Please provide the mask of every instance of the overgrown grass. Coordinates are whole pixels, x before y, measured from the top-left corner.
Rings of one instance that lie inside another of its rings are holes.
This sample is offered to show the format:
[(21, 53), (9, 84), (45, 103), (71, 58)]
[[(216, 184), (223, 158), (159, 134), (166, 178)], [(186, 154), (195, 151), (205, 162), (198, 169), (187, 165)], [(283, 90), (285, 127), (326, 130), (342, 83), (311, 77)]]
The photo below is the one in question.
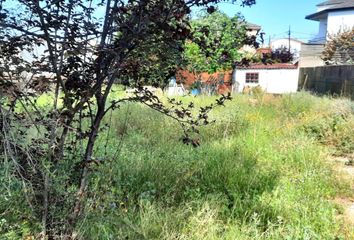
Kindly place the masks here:
[[(307, 93), (295, 94), (275, 97), (261, 94), (255, 97), (238, 95), (224, 107), (213, 111), (211, 118), (218, 120), (214, 124), (203, 128), (200, 135), (201, 147), (197, 148), (183, 145), (179, 139), (183, 135), (176, 122), (138, 104), (126, 104), (104, 120), (111, 128), (100, 136), (100, 144), (96, 150), (96, 156), (106, 155), (111, 160), (98, 168), (91, 180), (90, 198), (87, 207), (88, 212), (79, 224), (78, 231), (84, 239), (187, 239), (243, 239), (351, 239), (354, 235), (349, 236), (341, 232), (337, 206), (329, 200), (346, 191), (347, 183), (337, 181), (327, 160), (330, 154), (343, 155), (354, 151), (354, 104), (348, 100), (314, 96)], [(213, 102), (215, 97), (184, 97), (183, 102), (194, 101), (198, 107)]]
[[(122, 148), (118, 158), (108, 166), (102, 166), (102, 173), (96, 175), (93, 181), (95, 195), (90, 205), (91, 211), (82, 223), (80, 230), (86, 238), (97, 239), (347, 239), (340, 231), (340, 223), (336, 216), (336, 206), (329, 200), (344, 190), (346, 183), (337, 183), (327, 160), (329, 153), (344, 154), (353, 150), (354, 143), (353, 130), (353, 103), (347, 100), (314, 97), (306, 92), (280, 97), (274, 97), (263, 95), (255, 97), (238, 96), (225, 107), (213, 112), (212, 117), (217, 120), (216, 124), (203, 128), (201, 135), (202, 146), (196, 149), (183, 145), (178, 140), (181, 135), (179, 128), (174, 122), (138, 105), (126, 105), (106, 121), (112, 126), (108, 140), (117, 143), (109, 152), (113, 153), (124, 135)], [(185, 102), (192, 100), (199, 105), (205, 105), (213, 101), (213, 97), (200, 97), (192, 99), (188, 97)], [(127, 113), (130, 121), (124, 122)], [(107, 138), (103, 134), (101, 143)]]

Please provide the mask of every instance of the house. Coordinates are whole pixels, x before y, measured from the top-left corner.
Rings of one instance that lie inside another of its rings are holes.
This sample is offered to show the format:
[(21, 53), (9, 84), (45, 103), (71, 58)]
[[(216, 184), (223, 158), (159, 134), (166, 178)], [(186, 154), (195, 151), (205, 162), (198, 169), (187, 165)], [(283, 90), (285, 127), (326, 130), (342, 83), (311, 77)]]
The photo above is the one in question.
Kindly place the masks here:
[[(261, 30), (261, 26), (249, 22), (245, 22), (245, 25), (246, 33), (248, 37), (252, 37), (257, 38)], [(240, 50), (240, 52), (255, 54), (257, 50), (256, 49), (254, 46), (246, 45), (244, 45)]]
[(289, 49), (290, 46), (290, 49), (291, 53), (293, 53), (294, 57), (294, 59), (298, 59), (300, 56), (300, 54), (303, 42), (299, 40), (292, 38), (279, 38), (281, 39), (276, 39), (271, 41), (270, 44), (271, 49), (275, 50), (281, 48), (285, 48)]
[(330, 36), (348, 30), (352, 29), (354, 26), (354, 0), (328, 0), (317, 5), (317, 12), (306, 16), (306, 19), (320, 22), (319, 23), (319, 30), (317, 35), (307, 43), (302, 44), (302, 46), (299, 63), (300, 67), (312, 67), (323, 66), (326, 64), (322, 59), (322, 54), (325, 45)]
[(270, 64), (266, 65), (261, 63), (255, 63), (248, 66), (240, 66), (236, 68), (233, 74), (233, 92), (243, 92), (245, 89), (260, 86), (264, 91), (268, 93), (277, 94), (292, 93), (297, 91), (298, 87), (298, 78), (299, 70), (298, 66), (290, 63), (280, 63)]
[(329, 36), (345, 31), (350, 30), (354, 27), (354, 0), (330, 0), (321, 3), (317, 5), (318, 8), (316, 13), (306, 16), (306, 19), (320, 22), (319, 23), (319, 30), (317, 36), (310, 41), (310, 43), (314, 43), (325, 44)]
[(250, 36), (257, 36), (259, 33), (261, 29), (261, 26), (258, 25), (253, 23), (247, 22), (245, 24), (246, 26), (245, 27), (247, 31), (247, 35)]

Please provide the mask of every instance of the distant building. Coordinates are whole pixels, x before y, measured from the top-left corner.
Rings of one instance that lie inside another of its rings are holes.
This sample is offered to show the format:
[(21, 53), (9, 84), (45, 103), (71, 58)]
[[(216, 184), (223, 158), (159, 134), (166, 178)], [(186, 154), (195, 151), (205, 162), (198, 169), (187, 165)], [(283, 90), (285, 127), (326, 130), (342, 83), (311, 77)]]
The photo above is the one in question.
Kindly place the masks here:
[(289, 49), (289, 44), (290, 46), (290, 51), (294, 54), (294, 58), (295, 60), (299, 58), (301, 50), (301, 47), (303, 43), (302, 41), (292, 38), (291, 38), (289, 43), (289, 38), (279, 38), (281, 39), (276, 39), (272, 41), (271, 41), (270, 45), (271, 49), (275, 50), (281, 48), (285, 48)]
[(260, 27), (259, 25), (248, 22), (246, 22), (246, 28), (248, 37), (249, 36), (257, 36), (259, 33), (261, 29), (261, 25)]
[(318, 8), (316, 13), (306, 16), (306, 19), (320, 22), (319, 23), (319, 30), (317, 35), (312, 39), (308, 43), (302, 44), (301, 54), (300, 55), (300, 67), (311, 67), (322, 66), (326, 64), (322, 59), (322, 54), (325, 45), (330, 35), (334, 35), (344, 31), (352, 29), (354, 26), (354, 0), (328, 0), (317, 5)]
[(234, 92), (243, 92), (247, 89), (251, 89), (255, 87), (259, 87), (263, 90), (268, 93), (277, 94), (281, 94), (297, 92), (298, 86), (298, 78), (299, 70), (298, 66), (293, 64), (287, 63), (264, 64), (260, 63), (255, 63), (248, 66), (238, 66), (233, 73), (233, 85), (232, 87)]
[[(247, 22), (246, 21), (245, 26), (247, 32), (246, 33), (248, 37), (252, 37), (257, 38), (261, 30), (261, 26), (251, 23)], [(256, 48), (253, 46), (248, 45), (244, 45), (240, 50), (241, 52), (255, 54), (256, 52)]]
[(354, 26), (354, 0), (331, 0), (323, 2), (317, 5), (318, 8), (316, 13), (306, 16), (306, 19), (310, 20), (319, 21), (319, 31), (316, 37), (311, 40), (310, 43), (317, 43), (322, 44), (326, 43), (329, 35), (337, 34), (347, 30), (351, 30)]

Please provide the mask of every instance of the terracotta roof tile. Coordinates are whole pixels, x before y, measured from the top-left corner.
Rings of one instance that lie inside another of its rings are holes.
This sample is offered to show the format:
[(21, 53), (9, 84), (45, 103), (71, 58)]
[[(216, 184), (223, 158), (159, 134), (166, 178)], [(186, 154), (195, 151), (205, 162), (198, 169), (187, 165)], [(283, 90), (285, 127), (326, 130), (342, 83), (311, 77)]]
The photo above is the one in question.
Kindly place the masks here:
[(256, 63), (258, 64), (251, 64), (248, 66), (240, 66), (236, 67), (236, 69), (240, 69), (244, 70), (251, 69), (297, 69), (298, 67), (299, 66), (292, 64), (288, 63), (284, 63), (266, 64), (260, 64)]

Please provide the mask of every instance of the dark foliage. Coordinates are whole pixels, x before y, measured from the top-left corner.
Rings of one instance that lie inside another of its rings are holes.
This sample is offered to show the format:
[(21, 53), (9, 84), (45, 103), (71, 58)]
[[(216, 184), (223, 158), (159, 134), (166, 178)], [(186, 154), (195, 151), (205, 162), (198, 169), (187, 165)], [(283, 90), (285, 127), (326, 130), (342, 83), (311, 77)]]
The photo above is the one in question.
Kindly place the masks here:
[(272, 52), (268, 54), (263, 54), (261, 61), (266, 64), (277, 63), (289, 63), (294, 60), (294, 54), (287, 48), (284, 47), (273, 50), (272, 51)]

